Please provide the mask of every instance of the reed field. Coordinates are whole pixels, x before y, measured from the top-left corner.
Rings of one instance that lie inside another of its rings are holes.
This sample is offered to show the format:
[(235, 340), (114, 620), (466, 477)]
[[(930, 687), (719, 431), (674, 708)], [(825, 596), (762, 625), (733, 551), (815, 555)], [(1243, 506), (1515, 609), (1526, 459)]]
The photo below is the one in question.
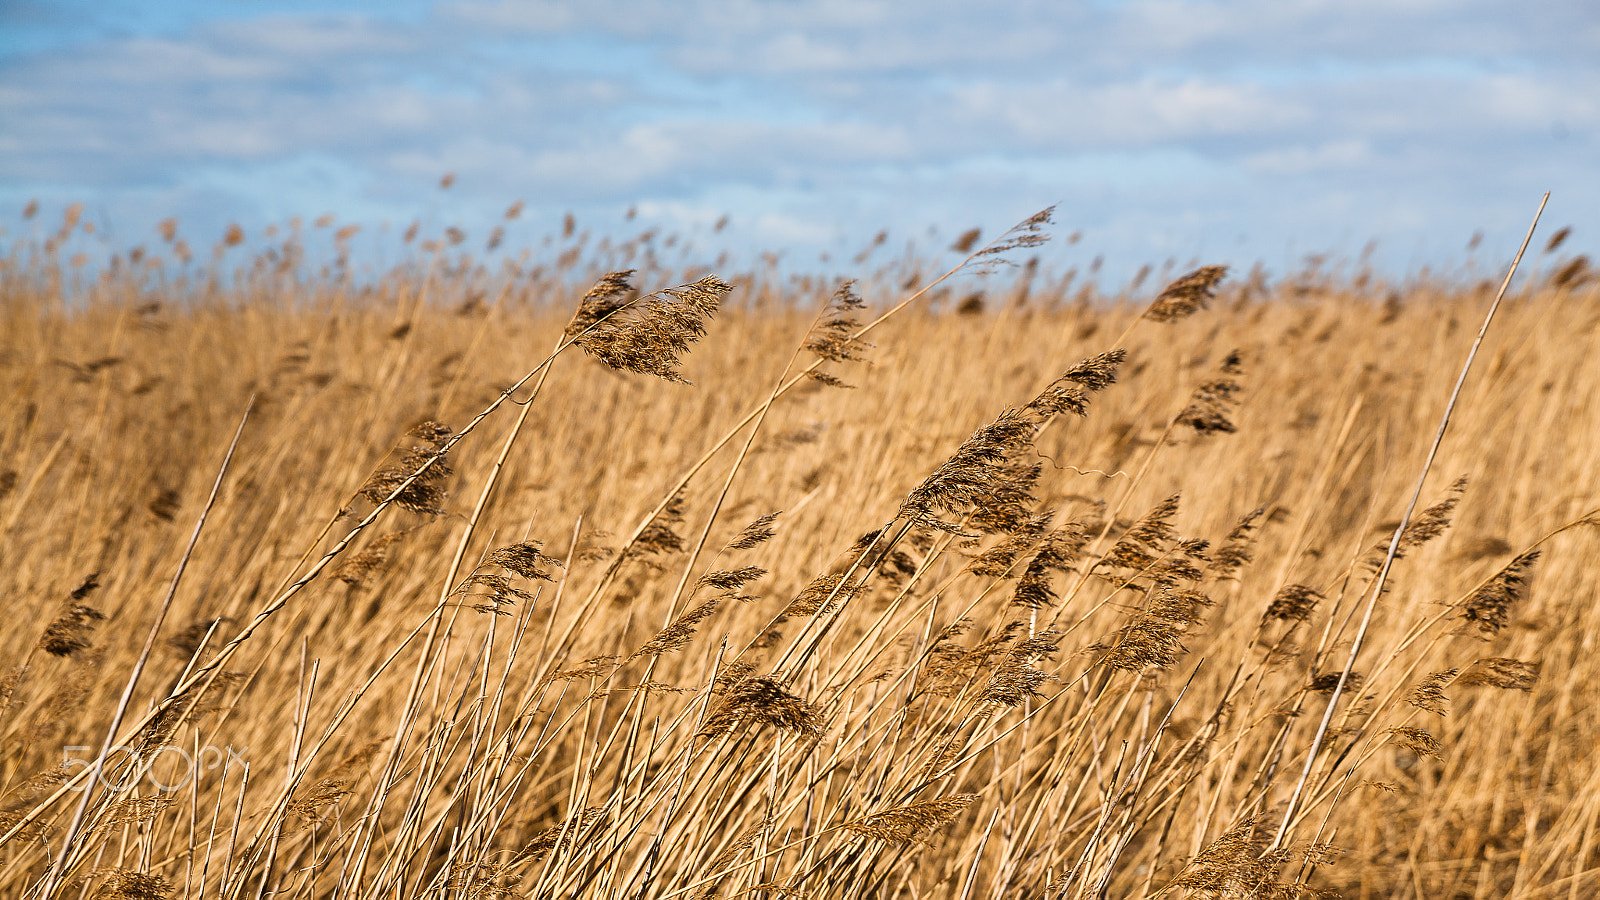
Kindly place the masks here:
[(257, 245), (235, 230), (197, 257), (170, 224), (151, 248), (93, 270), (71, 253), (84, 225), (13, 227), (0, 277), (0, 878), (0, 897), (160, 898), (1586, 898), (1600, 889), (1600, 633), (1600, 282), (1562, 240), (1540, 234), (1501, 303), (1431, 453), (1464, 363), (1505, 275), (1503, 269), (1387, 282), (1367, 272), (1313, 266), (1279, 278), (1213, 266), (1174, 266), (1113, 291), (1029, 262), (1053, 227), (1043, 215), (936, 262), (863, 252), (855, 283), (671, 263), (660, 236), (604, 247), (567, 233), (544, 266), (477, 263), (484, 242), (447, 231), (380, 275), (306, 263), (294, 233)]

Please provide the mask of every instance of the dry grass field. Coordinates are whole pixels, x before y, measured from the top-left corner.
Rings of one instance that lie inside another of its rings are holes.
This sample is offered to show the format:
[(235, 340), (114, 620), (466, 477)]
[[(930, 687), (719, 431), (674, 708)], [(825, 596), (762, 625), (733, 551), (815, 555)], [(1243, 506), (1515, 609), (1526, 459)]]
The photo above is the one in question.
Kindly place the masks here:
[[(131, 258), (91, 279), (67, 257), (71, 222), (52, 244), (16, 242), (0, 271), (0, 834), (0, 896), (17, 897), (1179, 898), (1183, 897), (1580, 898), (1600, 894), (1600, 641), (1600, 282), (1537, 243), (1479, 351), (1412, 515), (1405, 517), (1459, 372), (1499, 283), (1458, 277), (1399, 286), (1312, 269), (1278, 281), (1202, 268), (1105, 297), (1060, 278), (949, 279), (901, 260), (863, 274), (853, 294), (823, 281), (675, 270), (634, 246), (567, 254), (561, 265), (516, 273), (478, 268), (445, 240), (378, 280), (303, 271), (290, 244), (243, 262), (230, 234), (210, 267)], [(1037, 234), (1026, 225), (1002, 240), (1024, 262)]]

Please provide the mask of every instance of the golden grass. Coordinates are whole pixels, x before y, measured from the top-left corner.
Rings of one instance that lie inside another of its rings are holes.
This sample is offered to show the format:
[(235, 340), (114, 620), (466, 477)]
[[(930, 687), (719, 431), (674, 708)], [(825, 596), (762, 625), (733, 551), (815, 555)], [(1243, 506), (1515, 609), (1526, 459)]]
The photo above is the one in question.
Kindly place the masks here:
[[(1286, 809), (1389, 544), (1490, 291), (1438, 283), (1391, 290), (1304, 273), (1273, 288), (1201, 269), (1156, 298), (1085, 298), (1059, 282), (964, 303), (871, 280), (855, 294), (814, 282), (733, 286), (646, 269), (644, 302), (613, 277), (581, 301), (556, 272), (506, 282), (442, 257), (358, 290), (336, 273), (308, 281), (260, 262), (227, 288), (202, 276), (159, 290), (125, 271), (79, 286), (51, 254), (15, 251), (4, 267), (0, 357), (0, 582), (10, 619), (1, 641), (0, 895), (142, 897), (1292, 897), (1585, 897), (1600, 888), (1600, 785), (1593, 773), (1599, 570), (1600, 295), (1581, 269), (1507, 298), (1465, 391), (1297, 807)], [(100, 749), (138, 668), (103, 782), (87, 794), (69, 789)], [(1037, 220), (1008, 238), (1020, 250), (1037, 238)]]

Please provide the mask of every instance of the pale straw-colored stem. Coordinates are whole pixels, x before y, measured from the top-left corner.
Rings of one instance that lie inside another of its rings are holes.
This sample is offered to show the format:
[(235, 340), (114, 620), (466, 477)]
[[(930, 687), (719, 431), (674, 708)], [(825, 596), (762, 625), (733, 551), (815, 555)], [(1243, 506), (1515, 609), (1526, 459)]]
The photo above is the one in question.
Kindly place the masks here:
[(1304, 767), (1289, 800), (1280, 825), (1266, 852), (1278, 849), (1286, 838), (1302, 794), (1316, 762), (1321, 745), (1326, 736), (1337, 703), (1344, 690), (1362, 647), (1378, 601), (1381, 597), (1390, 570), (1399, 552), (1401, 540), (1419, 502), (1426, 480), (1446, 433), (1464, 384), (1481, 345), (1532, 238), (1550, 195), (1546, 191), (1520, 248), (1512, 262), (1473, 342), (1458, 376), (1404, 513), (1392, 534), (1383, 564), (1369, 591), (1368, 599), (1337, 684), (1327, 700), (1325, 710), (1306, 755)]

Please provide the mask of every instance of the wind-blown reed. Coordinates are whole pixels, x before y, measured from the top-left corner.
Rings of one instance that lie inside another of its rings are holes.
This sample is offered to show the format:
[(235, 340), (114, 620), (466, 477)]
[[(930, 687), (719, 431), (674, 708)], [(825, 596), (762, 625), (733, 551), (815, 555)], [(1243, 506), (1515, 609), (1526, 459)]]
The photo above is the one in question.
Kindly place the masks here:
[[(866, 273), (854, 285), (660, 270), (502, 279), (441, 257), (359, 289), (337, 278), (271, 282), (275, 270), (164, 289), (125, 271), (68, 298), (71, 274), (48, 254), (17, 252), (1, 272), (0, 582), (16, 622), (0, 639), (0, 895), (131, 897), (994, 897), (1585, 896), (1600, 888), (1591, 704), (1600, 491), (1599, 293), (1567, 260), (1509, 297), (1468, 381), (1413, 522), (1397, 522), (1487, 294), (1443, 281), (1393, 288), (1307, 270), (1274, 285), (1203, 266), (1145, 297), (1085, 295), (1067, 279), (1021, 281), (969, 305), (948, 281)], [(169, 580), (186, 567), (100, 786), (84, 801), (71, 788), (106, 732)], [(1395, 559), (1353, 669), (1341, 672), (1367, 590), (1401, 524)], [(1034, 217), (969, 258), (989, 267), (1038, 246), (1048, 218)], [(221, 489), (190, 556), (185, 544), (219, 471)], [(255, 401), (230, 462), (222, 454), (252, 396)], [(1329, 728), (1309, 762), (1319, 718), (1332, 701)]]

